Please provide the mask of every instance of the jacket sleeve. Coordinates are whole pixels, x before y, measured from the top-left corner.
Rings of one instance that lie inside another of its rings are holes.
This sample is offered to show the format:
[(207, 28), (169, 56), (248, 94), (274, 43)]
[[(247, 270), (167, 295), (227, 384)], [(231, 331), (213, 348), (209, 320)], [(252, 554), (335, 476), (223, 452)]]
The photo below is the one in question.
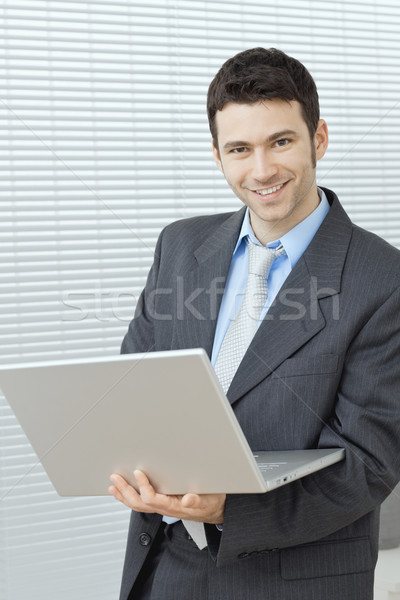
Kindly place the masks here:
[(161, 251), (163, 232), (162, 232), (157, 242), (154, 254), (154, 261), (148, 275), (146, 285), (139, 298), (135, 311), (135, 315), (130, 324), (121, 346), (121, 354), (144, 352), (150, 352), (156, 350), (155, 345), (154, 310), (154, 301), (157, 288), (158, 275), (160, 265)]
[(223, 532), (220, 539), (212, 526), (206, 526), (211, 554), (220, 566), (237, 560), (238, 556), (310, 543), (323, 538), (349, 525), (375, 509), (391, 491), (400, 477), (400, 290), (396, 289), (375, 312), (348, 346), (330, 420), (322, 426), (318, 447), (342, 447), (346, 449), (346, 460), (266, 494), (248, 495), (229, 495), (227, 498)]

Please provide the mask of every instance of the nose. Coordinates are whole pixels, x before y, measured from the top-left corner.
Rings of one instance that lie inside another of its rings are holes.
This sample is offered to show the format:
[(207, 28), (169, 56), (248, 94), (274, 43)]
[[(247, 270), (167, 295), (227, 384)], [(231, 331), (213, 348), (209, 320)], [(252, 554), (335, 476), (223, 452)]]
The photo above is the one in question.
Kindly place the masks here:
[(271, 159), (271, 157), (265, 149), (261, 148), (255, 149), (253, 154), (252, 175), (253, 179), (261, 183), (265, 183), (275, 176), (277, 172), (277, 167)]

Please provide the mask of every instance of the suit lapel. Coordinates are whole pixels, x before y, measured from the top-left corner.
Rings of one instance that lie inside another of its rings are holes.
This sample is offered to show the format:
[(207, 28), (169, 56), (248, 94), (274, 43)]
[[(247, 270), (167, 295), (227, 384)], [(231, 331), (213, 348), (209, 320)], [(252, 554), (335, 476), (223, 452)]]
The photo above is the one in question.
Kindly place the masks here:
[(319, 303), (321, 299), (340, 293), (341, 277), (351, 236), (352, 224), (334, 194), (328, 190), (324, 190), (332, 204), (327, 216), (309, 246), (292, 271), (283, 285), (275, 301), (258, 330), (235, 375), (227, 394), (232, 404), (271, 373), (286, 359), (302, 346), (325, 326), (325, 319), (321, 311)]
[(188, 269), (181, 277), (178, 303), (182, 308), (182, 316), (176, 322), (177, 347), (184, 348), (203, 347), (211, 357), (217, 318), (229, 268), (245, 212), (245, 207), (229, 217), (200, 247), (195, 250), (192, 261)]

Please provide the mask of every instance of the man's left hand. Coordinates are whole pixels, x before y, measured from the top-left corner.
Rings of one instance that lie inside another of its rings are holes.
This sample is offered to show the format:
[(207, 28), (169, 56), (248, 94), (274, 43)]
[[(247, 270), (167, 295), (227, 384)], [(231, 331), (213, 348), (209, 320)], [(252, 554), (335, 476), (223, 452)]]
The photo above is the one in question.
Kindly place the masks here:
[(148, 513), (156, 513), (167, 516), (213, 524), (223, 524), (226, 494), (196, 494), (190, 493), (183, 495), (166, 495), (157, 493), (146, 476), (142, 471), (136, 470), (134, 473), (139, 490), (137, 492), (121, 475), (113, 474), (110, 478), (113, 484), (108, 491), (118, 500), (134, 511)]

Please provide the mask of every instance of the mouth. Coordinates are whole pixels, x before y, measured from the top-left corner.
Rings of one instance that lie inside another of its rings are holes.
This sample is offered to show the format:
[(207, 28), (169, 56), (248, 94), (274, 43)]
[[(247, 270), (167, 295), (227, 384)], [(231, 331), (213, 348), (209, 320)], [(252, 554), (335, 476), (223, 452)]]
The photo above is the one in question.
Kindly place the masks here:
[(285, 186), (287, 182), (286, 182), (279, 185), (273, 187), (255, 190), (251, 190), (256, 194), (263, 197), (270, 196), (277, 193), (278, 192)]

